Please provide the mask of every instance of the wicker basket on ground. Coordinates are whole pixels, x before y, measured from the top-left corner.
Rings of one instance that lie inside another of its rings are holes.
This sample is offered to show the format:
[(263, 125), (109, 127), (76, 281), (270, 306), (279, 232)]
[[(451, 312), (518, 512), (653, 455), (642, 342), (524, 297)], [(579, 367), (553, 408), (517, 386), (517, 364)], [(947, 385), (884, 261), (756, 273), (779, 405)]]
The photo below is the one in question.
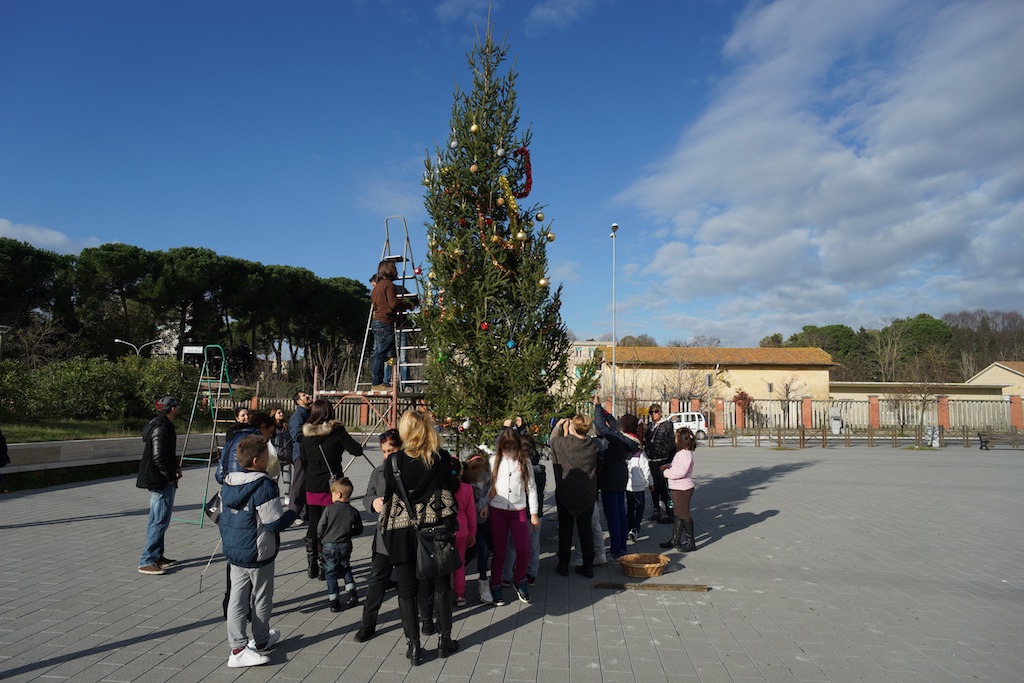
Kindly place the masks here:
[(640, 578), (652, 577), (661, 575), (669, 561), (668, 557), (660, 554), (642, 553), (626, 554), (619, 558), (620, 567), (625, 575)]

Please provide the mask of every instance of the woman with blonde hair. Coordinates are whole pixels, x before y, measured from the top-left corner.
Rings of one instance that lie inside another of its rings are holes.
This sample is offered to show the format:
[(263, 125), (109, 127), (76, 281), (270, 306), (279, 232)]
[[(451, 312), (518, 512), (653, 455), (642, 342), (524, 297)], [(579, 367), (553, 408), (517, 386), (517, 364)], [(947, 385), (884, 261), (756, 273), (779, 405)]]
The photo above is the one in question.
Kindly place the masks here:
[[(419, 626), (417, 619), (417, 595), (422, 591), (432, 591), (439, 635), (438, 656), (444, 658), (458, 649), (458, 642), (451, 638), (452, 623), (451, 574), (444, 574), (426, 582), (417, 579), (415, 562), (416, 558), (418, 527), (446, 526), (453, 536), (457, 526), (456, 480), (450, 454), (440, 447), (440, 441), (429, 415), (411, 409), (402, 415), (397, 425), (404, 449), (389, 457), (389, 469), (385, 476), (384, 508), (381, 514), (384, 544), (397, 574), (400, 615), (407, 642), (406, 656), (415, 667), (422, 661)], [(406, 509), (405, 497), (413, 509)]]

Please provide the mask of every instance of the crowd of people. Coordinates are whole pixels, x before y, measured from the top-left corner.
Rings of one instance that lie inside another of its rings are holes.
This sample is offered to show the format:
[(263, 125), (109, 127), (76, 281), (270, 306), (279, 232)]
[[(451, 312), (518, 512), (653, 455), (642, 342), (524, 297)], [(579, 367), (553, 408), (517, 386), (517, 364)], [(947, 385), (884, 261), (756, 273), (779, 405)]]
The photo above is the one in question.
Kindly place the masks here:
[[(437, 634), (439, 658), (456, 653), (460, 644), (452, 638), (453, 609), (468, 606), (467, 571), (476, 571), (479, 602), (500, 606), (517, 601), (528, 604), (540, 570), (540, 536), (547, 475), (533, 431), (519, 418), (506, 421), (492, 449), (481, 447), (461, 460), (442, 448), (438, 430), (428, 412), (409, 410), (379, 438), (383, 460), (371, 473), (363, 501), (365, 519), (351, 503), (353, 484), (344, 474), (343, 455), (362, 456), (364, 450), (337, 418), (331, 403), (299, 391), (292, 397), (296, 408), (286, 423), (283, 409), (240, 413), (227, 438), (214, 476), (221, 485), (218, 522), (228, 566), (224, 609), (230, 650), (228, 667), (264, 665), (281, 634), (269, 626), (274, 594), (274, 565), (284, 528), (304, 524), (309, 579), (325, 581), (325, 609), (335, 612), (363, 605), (355, 642), (366, 642), (376, 634), (378, 614), (388, 589), (396, 588), (407, 657), (414, 666), (423, 660), (422, 637)], [(694, 434), (663, 419), (659, 404), (651, 405), (646, 424), (633, 414), (614, 417), (597, 403), (592, 413), (554, 421), (548, 438), (558, 529), (556, 573), (567, 577), (571, 565), (579, 575), (592, 579), (595, 565), (623, 557), (640, 536), (648, 492), (652, 497), (653, 521), (672, 522), (671, 537), (659, 545), (683, 551), (696, 550), (692, 515)], [(174, 423), (181, 405), (173, 396), (157, 400), (158, 414), (144, 430), (145, 446), (137, 485), (151, 491), (149, 524), (139, 572), (160, 575), (176, 562), (164, 556), (164, 538), (181, 472), (176, 461)], [(423, 579), (416, 567), (418, 535), (423, 528), (438, 530), (458, 554), (457, 568)], [(360, 603), (357, 579), (351, 569), (353, 541), (370, 521), (376, 522), (369, 571), (364, 577), (364, 600)], [(281, 472), (291, 473), (287, 493), (283, 496), (277, 480)], [(252, 622), (252, 638), (246, 638), (247, 621)]]

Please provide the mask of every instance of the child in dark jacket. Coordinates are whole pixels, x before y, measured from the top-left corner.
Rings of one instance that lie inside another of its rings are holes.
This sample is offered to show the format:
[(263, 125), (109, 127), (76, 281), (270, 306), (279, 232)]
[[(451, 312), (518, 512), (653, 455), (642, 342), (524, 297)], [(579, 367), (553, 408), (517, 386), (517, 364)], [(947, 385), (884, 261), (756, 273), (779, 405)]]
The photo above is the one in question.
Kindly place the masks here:
[(330, 489), (333, 503), (326, 507), (318, 524), (317, 535), (321, 540), (330, 610), (337, 613), (342, 610), (339, 598), (339, 577), (344, 576), (345, 588), (349, 596), (347, 607), (359, 606), (359, 603), (350, 566), (350, 561), (352, 550), (352, 536), (362, 534), (363, 526), (359, 512), (349, 503), (353, 490), (353, 483), (345, 477), (331, 482)]
[[(236, 450), (236, 458), (245, 471), (228, 473), (221, 490), (222, 507), (218, 522), (225, 556), (230, 566), (231, 586), (227, 618), (228, 639), (231, 650), (227, 666), (234, 668), (266, 664), (270, 661), (268, 653), (280, 639), (280, 631), (268, 627), (273, 605), (275, 560), (280, 546), (279, 533), (295, 520), (296, 513), (283, 511), (276, 482), (267, 476), (266, 471), (270, 458), (266, 441), (262, 436), (254, 435), (243, 438)], [(251, 602), (253, 638), (246, 641), (246, 619)]]

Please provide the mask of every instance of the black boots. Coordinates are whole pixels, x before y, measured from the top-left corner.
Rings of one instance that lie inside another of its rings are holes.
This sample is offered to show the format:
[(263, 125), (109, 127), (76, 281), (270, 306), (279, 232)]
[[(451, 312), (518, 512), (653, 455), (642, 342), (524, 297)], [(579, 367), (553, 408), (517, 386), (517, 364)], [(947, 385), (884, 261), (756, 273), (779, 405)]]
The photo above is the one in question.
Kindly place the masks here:
[(417, 601), (413, 598), (399, 598), (399, 604), (400, 616), (407, 642), (407, 649), (406, 656), (411, 662), (412, 666), (418, 666), (422, 661), (422, 657), (417, 618)]
[(352, 639), (360, 643), (370, 640), (375, 634), (376, 627), (375, 623), (371, 625), (363, 623)]
[(438, 657), (445, 658), (457, 651), (459, 646), (458, 641), (451, 639), (452, 621), (452, 612), (451, 591), (434, 592), (434, 605), (437, 622), (437, 629), (439, 633), (438, 650)]
[(417, 596), (418, 612), (421, 626), (420, 631), (422, 635), (427, 636), (437, 633), (434, 622), (434, 605), (433, 594), (421, 595)]
[(349, 596), (346, 607), (349, 608), (359, 606), (360, 603), (358, 597), (357, 592), (354, 588), (349, 591)]
[(685, 520), (675, 517), (672, 536), (670, 540), (659, 544), (663, 548), (675, 548), (680, 551), (687, 552), (696, 550), (693, 519)]
[(317, 545), (315, 539), (304, 538), (308, 565), (308, 576), (311, 580), (317, 578), (319, 574), (319, 563)]
[(696, 550), (693, 519), (688, 520), (683, 520), (684, 535), (685, 539), (683, 545), (680, 546), (680, 550), (687, 552)]
[(679, 546), (681, 541), (681, 537), (683, 532), (683, 519), (676, 517), (673, 523), (673, 530), (671, 539), (669, 541), (660, 543), (660, 547), (668, 549)]

